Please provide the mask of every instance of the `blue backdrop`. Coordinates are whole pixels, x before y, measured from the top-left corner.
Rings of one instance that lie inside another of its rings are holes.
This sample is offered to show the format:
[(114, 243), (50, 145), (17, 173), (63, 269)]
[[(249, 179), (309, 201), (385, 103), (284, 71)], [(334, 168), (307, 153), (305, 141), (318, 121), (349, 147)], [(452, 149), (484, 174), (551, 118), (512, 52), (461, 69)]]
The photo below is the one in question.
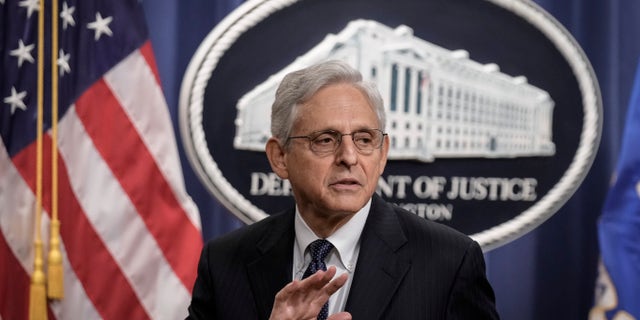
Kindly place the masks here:
[[(620, 147), (625, 115), (640, 50), (640, 1), (608, 0), (536, 0), (538, 4), (547, 10), (569, 30), (583, 48), (594, 67), (602, 92), (604, 120), (601, 145), (592, 168), (582, 185), (564, 207), (537, 229), (514, 241), (487, 254), (488, 274), (496, 292), (499, 312), (504, 319), (586, 319), (593, 302), (598, 256), (598, 247), (596, 225)], [(179, 92), (183, 74), (193, 54), (202, 40), (222, 18), (240, 4), (240, 0), (156, 0), (144, 2), (145, 9), (162, 82), (178, 138), (179, 136), (177, 119)], [(198, 205), (202, 218), (203, 235), (205, 240), (215, 237), (239, 227), (243, 224), (218, 203), (201, 184), (193, 172), (178, 140), (187, 189)]]

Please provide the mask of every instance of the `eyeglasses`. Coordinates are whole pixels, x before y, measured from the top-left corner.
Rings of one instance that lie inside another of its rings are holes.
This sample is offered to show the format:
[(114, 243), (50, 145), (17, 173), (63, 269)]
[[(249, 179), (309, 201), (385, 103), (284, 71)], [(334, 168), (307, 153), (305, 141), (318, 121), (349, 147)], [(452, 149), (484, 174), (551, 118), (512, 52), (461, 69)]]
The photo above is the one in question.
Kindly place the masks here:
[(309, 148), (315, 153), (319, 155), (334, 153), (341, 144), (343, 135), (344, 136), (350, 135), (356, 147), (361, 154), (370, 154), (376, 149), (381, 148), (386, 133), (379, 129), (364, 129), (349, 133), (342, 133), (338, 131), (332, 130), (317, 131), (305, 136), (291, 136), (287, 138), (287, 143), (292, 139), (309, 139)]

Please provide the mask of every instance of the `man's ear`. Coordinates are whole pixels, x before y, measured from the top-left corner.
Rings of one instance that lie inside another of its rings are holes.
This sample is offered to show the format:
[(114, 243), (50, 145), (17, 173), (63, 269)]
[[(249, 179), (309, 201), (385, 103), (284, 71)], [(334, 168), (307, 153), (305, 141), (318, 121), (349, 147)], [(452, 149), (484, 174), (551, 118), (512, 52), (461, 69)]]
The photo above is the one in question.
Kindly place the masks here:
[(272, 169), (281, 179), (288, 179), (288, 172), (285, 159), (286, 154), (284, 148), (277, 139), (272, 137), (268, 140), (265, 148), (266, 154)]
[(379, 173), (381, 176), (384, 171), (387, 162), (389, 149), (390, 147), (390, 140), (388, 135), (387, 134), (384, 138), (383, 144), (381, 148), (381, 155), (379, 169)]

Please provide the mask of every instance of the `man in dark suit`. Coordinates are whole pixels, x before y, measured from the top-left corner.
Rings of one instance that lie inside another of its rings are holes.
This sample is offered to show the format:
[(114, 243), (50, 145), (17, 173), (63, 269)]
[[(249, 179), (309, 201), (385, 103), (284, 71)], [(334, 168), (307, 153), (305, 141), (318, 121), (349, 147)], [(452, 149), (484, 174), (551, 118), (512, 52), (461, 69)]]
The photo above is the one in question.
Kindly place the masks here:
[(273, 170), (281, 179), (289, 179), (296, 203), (295, 207), (209, 242), (202, 251), (189, 312), (189, 319), (326, 319), (403, 319), (498, 319), (492, 289), (486, 278), (484, 258), (478, 244), (466, 236), (443, 225), (428, 221), (382, 200), (375, 192), (378, 180), (386, 164), (390, 138), (384, 133), (385, 113), (381, 97), (374, 85), (363, 81), (360, 73), (342, 62), (328, 61), (288, 74), (278, 88), (272, 111), (272, 138), (267, 142), (266, 153)]

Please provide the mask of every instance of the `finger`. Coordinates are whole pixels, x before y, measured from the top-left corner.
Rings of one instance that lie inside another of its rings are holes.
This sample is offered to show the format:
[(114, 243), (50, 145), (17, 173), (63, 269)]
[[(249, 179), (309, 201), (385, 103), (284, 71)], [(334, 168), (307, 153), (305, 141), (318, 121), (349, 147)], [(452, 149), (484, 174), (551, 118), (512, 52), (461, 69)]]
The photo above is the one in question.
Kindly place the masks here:
[(342, 287), (343, 287), (346, 282), (348, 278), (348, 274), (344, 273), (334, 279), (328, 283), (322, 288), (311, 293), (314, 297), (311, 305), (320, 307), (326, 303), (329, 299), (331, 295), (338, 291)]
[(300, 291), (302, 286), (301, 285), (300, 281), (294, 280), (286, 285), (286, 286), (277, 293), (275, 297), (276, 300), (283, 301), (289, 299)]
[(352, 318), (351, 314), (347, 312), (342, 312), (334, 314), (327, 318), (327, 320), (351, 320)]
[(338, 291), (341, 287), (343, 287), (346, 282), (348, 278), (348, 273), (344, 273), (334, 279), (327, 284), (324, 289), (328, 296), (332, 295), (333, 294)]
[(335, 266), (331, 266), (328, 270), (324, 271), (320, 270), (311, 276), (301, 281), (300, 283), (303, 288), (309, 290), (319, 290), (325, 287), (333, 278), (336, 274), (337, 270)]
[(337, 270), (335, 266), (331, 266), (325, 271), (320, 270), (316, 273), (319, 273), (323, 281), (324, 281), (327, 283), (334, 277), (337, 272)]
[(330, 266), (329, 269), (328, 269), (321, 274), (322, 276), (322, 283), (324, 283), (323, 286), (330, 282), (331, 281), (338, 271), (335, 266)]
[(343, 286), (347, 278), (347, 274), (342, 275), (333, 280), (332, 279), (335, 275), (337, 271), (336, 266), (332, 266), (326, 271), (321, 270), (312, 276), (300, 281), (294, 280), (288, 284), (276, 294), (275, 301), (286, 301), (292, 299), (303, 297), (308, 297), (320, 295), (325, 296), (321, 299), (327, 298)]

